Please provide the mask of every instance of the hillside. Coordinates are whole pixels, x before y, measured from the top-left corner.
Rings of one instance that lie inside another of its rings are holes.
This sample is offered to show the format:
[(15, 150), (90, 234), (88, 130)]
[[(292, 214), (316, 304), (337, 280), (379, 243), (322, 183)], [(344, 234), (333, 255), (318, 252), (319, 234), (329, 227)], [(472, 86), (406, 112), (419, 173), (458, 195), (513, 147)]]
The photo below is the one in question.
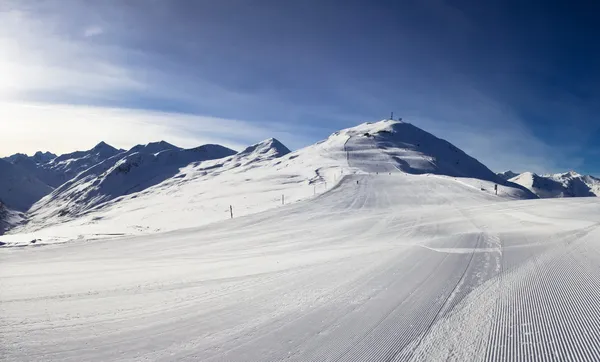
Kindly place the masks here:
[[(8, 230), (20, 224), (25, 221), (25, 217), (23, 213), (10, 209), (4, 204), (0, 202), (0, 235), (1, 235)], [(0, 246), (4, 245), (0, 241)]]
[(178, 173), (180, 168), (196, 162), (226, 157), (236, 152), (220, 145), (205, 145), (191, 149), (182, 149), (164, 142), (157, 142), (144, 145), (138, 145), (127, 151), (110, 157), (87, 169), (63, 184), (53, 192), (36, 203), (31, 209), (29, 215), (33, 225), (37, 222), (47, 223), (51, 222), (58, 223), (74, 218), (91, 209), (116, 198), (142, 191), (167, 179)]
[(77, 151), (72, 153), (60, 155), (49, 162), (42, 165), (43, 168), (55, 174), (58, 179), (56, 182), (55, 187), (59, 186), (68, 181), (83, 171), (109, 158), (121, 153), (121, 151), (103, 142), (101, 142), (90, 150), (82, 151)]
[(345, 175), (372, 173), (431, 175), (441, 178), (440, 185), (447, 183), (458, 183), (470, 192), (456, 197), (463, 197), (468, 194), (475, 198), (494, 196), (494, 184), (501, 185), (498, 198), (503, 199), (524, 199), (536, 196), (520, 186), (504, 182), (483, 165), (449, 143), (433, 136), (409, 124), (395, 121), (383, 121), (361, 125), (336, 132), (326, 139), (292, 153), (276, 139), (268, 139), (231, 156), (211, 160), (198, 158), (196, 163), (187, 159), (157, 176), (152, 173), (162, 161), (190, 151), (172, 150), (154, 155), (138, 152), (121, 154), (95, 166), (60, 187), (36, 204), (31, 211), (29, 224), (14, 232), (43, 232), (48, 235), (77, 234), (132, 233), (172, 230), (200, 225), (227, 219), (230, 215), (230, 204), (236, 216), (246, 215), (310, 198), (333, 188)]
[[(452, 177), (431, 174), (373, 173), (361, 169), (314, 198), (229, 220), (227, 203), (214, 210), (201, 210), (216, 197), (237, 205), (254, 196), (254, 202), (270, 201), (256, 196), (279, 183), (278, 195), (293, 181), (293, 161), (303, 160), (305, 167), (332, 141), (280, 157), (237, 166), (223, 160), (207, 161), (217, 169), (226, 163), (231, 166), (205, 188), (178, 190), (173, 179), (137, 194), (137, 199), (115, 203), (112, 213), (96, 212), (96, 233), (90, 234), (93, 224), (71, 229), (73, 242), (49, 247), (10, 248), (10, 239), (0, 251), (2, 357), (7, 361), (34, 361), (50, 359), (64, 362), (144, 361), (523, 361), (552, 360), (595, 361), (600, 353), (597, 330), (600, 323), (600, 252), (598, 223), (600, 204), (592, 198), (513, 201), (474, 189)], [(136, 235), (117, 235), (128, 224), (151, 227)], [(218, 212), (223, 218), (218, 222), (187, 228), (183, 226), (199, 225)], [(199, 164), (186, 167), (186, 177), (192, 172), (211, 172)], [(273, 173), (258, 166), (261, 162), (284, 167)], [(39, 239), (34, 245), (47, 241), (41, 236), (24, 236), (26, 242)], [(175, 227), (168, 232), (153, 232), (160, 227)], [(360, 154), (348, 152), (349, 161)], [(222, 186), (228, 195), (219, 195)]]
[(25, 158), (29, 159), (37, 164), (43, 164), (48, 162), (57, 157), (57, 155), (50, 152), (37, 151), (33, 156), (29, 156), (25, 154), (21, 153), (16, 153), (3, 159), (9, 162), (14, 163), (15, 159), (20, 158), (20, 159)]
[(9, 208), (19, 211), (25, 211), (38, 200), (52, 191), (52, 188), (41, 181), (33, 174), (0, 158), (0, 201)]
[(519, 173), (516, 173), (510, 170), (496, 174), (499, 176), (499, 177), (505, 180), (509, 180), (519, 175)]
[(123, 151), (119, 150), (103, 142), (101, 142), (90, 150), (82, 151), (78, 151), (58, 156), (49, 152), (44, 153), (39, 151), (32, 156), (20, 153), (15, 154), (4, 159), (5, 160), (33, 175), (41, 181), (54, 188), (58, 187), (71, 179), (81, 172)]
[(587, 175), (581, 175), (571, 170), (570, 172), (545, 175), (538, 175), (530, 172), (526, 172), (510, 179), (510, 181), (526, 187), (541, 198), (583, 197), (591, 197), (600, 195), (600, 179)]

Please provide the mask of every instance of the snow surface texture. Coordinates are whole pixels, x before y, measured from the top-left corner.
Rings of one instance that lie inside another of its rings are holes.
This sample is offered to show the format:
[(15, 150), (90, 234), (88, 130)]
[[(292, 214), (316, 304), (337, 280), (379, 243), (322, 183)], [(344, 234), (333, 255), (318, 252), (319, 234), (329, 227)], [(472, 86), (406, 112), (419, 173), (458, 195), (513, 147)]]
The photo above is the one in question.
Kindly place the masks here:
[(600, 196), (600, 179), (590, 176), (581, 175), (573, 171), (564, 173), (541, 176), (530, 172), (525, 172), (510, 179), (509, 181), (525, 187), (530, 190), (541, 198), (583, 197)]
[(600, 270), (599, 224), (600, 204), (594, 199), (507, 201), (447, 177), (395, 173), (346, 175), (335, 188), (311, 200), (201, 227), (146, 236), (26, 248), (0, 249), (0, 361), (105, 361), (109, 360), (236, 361), (460, 361), (599, 360)]
[[(322, 142), (291, 154), (275, 140), (267, 140), (229, 157), (189, 164), (173, 177), (94, 212), (98, 224), (80, 223), (77, 219), (48, 229), (85, 233), (81, 241), (62, 244), (0, 249), (0, 361), (58, 361), (155, 360), (170, 361), (338, 361), (599, 360), (600, 279), (598, 235), (600, 204), (595, 199), (521, 200), (532, 195), (523, 189), (500, 185), (498, 197), (493, 193), (493, 180), (421, 173), (452, 169), (457, 174), (470, 175), (469, 164), (480, 177), (491, 174), (473, 161), (439, 162), (433, 155), (387, 143), (399, 123), (381, 122), (338, 132)], [(131, 221), (145, 221), (172, 231), (91, 241), (94, 226), (127, 230)], [(246, 205), (246, 216), (228, 220), (211, 209), (200, 209), (199, 205)], [(274, 208), (283, 191), (304, 201)]]

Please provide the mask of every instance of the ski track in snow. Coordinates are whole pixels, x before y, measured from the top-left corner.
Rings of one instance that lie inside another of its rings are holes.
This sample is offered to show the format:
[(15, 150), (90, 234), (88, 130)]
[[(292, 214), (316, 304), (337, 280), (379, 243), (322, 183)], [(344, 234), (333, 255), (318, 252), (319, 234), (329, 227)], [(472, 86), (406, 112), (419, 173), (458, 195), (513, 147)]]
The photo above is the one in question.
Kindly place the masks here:
[(599, 204), (575, 199), (557, 201), (537, 200), (506, 202), (449, 178), (407, 175), (397, 171), (384, 155), (365, 157), (354, 151), (352, 137), (345, 145), (349, 165), (372, 174), (345, 176), (336, 187), (312, 200), (197, 228), (152, 235), (31, 248), (0, 249), (0, 360), (5, 361), (357, 361), (600, 361), (600, 287)]

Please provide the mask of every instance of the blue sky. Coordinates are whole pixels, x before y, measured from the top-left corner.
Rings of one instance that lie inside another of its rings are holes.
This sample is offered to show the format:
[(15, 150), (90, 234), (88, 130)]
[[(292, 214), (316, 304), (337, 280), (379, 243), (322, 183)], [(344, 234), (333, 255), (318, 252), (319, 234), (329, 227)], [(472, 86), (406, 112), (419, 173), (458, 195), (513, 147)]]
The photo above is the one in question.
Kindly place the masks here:
[(239, 148), (273, 136), (295, 149), (325, 138), (335, 130), (386, 117), (390, 111), (441, 138), (445, 138), (495, 170), (554, 172), (573, 169), (583, 173), (600, 174), (600, 94), (597, 86), (600, 80), (600, 27), (595, 18), (600, 8), (595, 2), (462, 1), (424, 0), (391, 1), (323, 0), (284, 1), (268, 0), (233, 0), (29, 1), (0, 1), (0, 116), (0, 153), (31, 152), (41, 148), (61, 152), (90, 147), (102, 139), (123, 148), (161, 138), (186, 147), (212, 141)]

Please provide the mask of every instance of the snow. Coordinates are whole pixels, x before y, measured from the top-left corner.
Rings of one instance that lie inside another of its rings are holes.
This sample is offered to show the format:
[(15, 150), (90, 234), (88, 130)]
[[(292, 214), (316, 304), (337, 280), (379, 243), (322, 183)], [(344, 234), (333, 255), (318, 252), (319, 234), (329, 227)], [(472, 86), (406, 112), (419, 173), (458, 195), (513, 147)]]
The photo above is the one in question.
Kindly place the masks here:
[(28, 159), (32, 160), (35, 164), (43, 164), (48, 162), (57, 157), (57, 155), (50, 152), (37, 151), (33, 156), (29, 156), (23, 153), (17, 153), (10, 156), (4, 158), (4, 160), (13, 164), (16, 159)]
[[(0, 204), (0, 234), (16, 226), (25, 221), (25, 217), (23, 213), (13, 210), (9, 208), (4, 204)], [(5, 245), (0, 242), (0, 246)]]
[(39, 228), (52, 223), (57, 224), (75, 218), (97, 206), (122, 196), (133, 194), (160, 183), (178, 173), (179, 169), (194, 162), (219, 158), (235, 154), (233, 150), (217, 145), (206, 145), (191, 149), (181, 149), (164, 142), (132, 147), (130, 151), (113, 156), (80, 173), (76, 176), (33, 205), (29, 211), (29, 228)]
[(58, 184), (50, 185), (55, 187), (69, 180), (89, 168), (121, 152), (121, 151), (103, 142), (101, 142), (91, 149), (86, 151), (78, 151), (73, 153), (61, 155), (53, 159), (47, 163), (41, 165), (41, 167), (54, 173), (59, 179)]
[(45, 195), (51, 192), (52, 188), (39, 180), (31, 173), (0, 158), (0, 203), (4, 204), (9, 208), (20, 211), (25, 211), (35, 202)]
[[(600, 262), (600, 203), (597, 198), (530, 199), (531, 193), (502, 180), (478, 162), (431, 135), (416, 139), (405, 134), (420, 135), (404, 123), (384, 121), (343, 130), (312, 146), (291, 153), (275, 139), (265, 140), (239, 153), (223, 158), (193, 162), (178, 169), (177, 174), (139, 192), (114, 198), (64, 222), (32, 225), (15, 229), (21, 232), (0, 237), (0, 264), (0, 361), (140, 361), (342, 361), (599, 360)], [(149, 154), (158, 158), (181, 150), (170, 150)], [(229, 205), (234, 205), (234, 219), (229, 219)], [(19, 247), (39, 238), (33, 246)]]
[(2, 341), (0, 359), (8, 361), (53, 359), (64, 361), (143, 360), (215, 360), (238, 361), (263, 360), (458, 360), (520, 360), (549, 358), (556, 353), (566, 359), (593, 360), (600, 351), (596, 341), (600, 300), (597, 220), (600, 206), (594, 199), (507, 201), (472, 189), (449, 178), (395, 173), (391, 174), (346, 176), (337, 187), (311, 200), (201, 227), (143, 236), (22, 249), (5, 249), (0, 252), (0, 330)]
[[(182, 162), (174, 162), (172, 155), (179, 155), (190, 151), (169, 149), (157, 154), (155, 144), (149, 144), (151, 154), (143, 153), (143, 146), (137, 146), (126, 153), (114, 156), (83, 172), (31, 207), (29, 223), (10, 232), (18, 235), (1, 237), (4, 242), (20, 243), (39, 238), (42, 243), (75, 240), (91, 237), (140, 234), (187, 228), (229, 219), (231, 206), (236, 216), (246, 215), (281, 206), (282, 202), (291, 203), (309, 199), (332, 188), (344, 175), (369, 172), (397, 173), (406, 171), (420, 174), (432, 172), (469, 186), (476, 192), (493, 194), (494, 183), (501, 184), (499, 196), (507, 198), (526, 198), (535, 197), (529, 191), (507, 184), (484, 166), (455, 147), (409, 124), (395, 121), (372, 122), (336, 132), (322, 142), (291, 153), (284, 145), (272, 138), (254, 145), (232, 156), (220, 158), (217, 151), (210, 156), (193, 160), (184, 156)], [(157, 158), (166, 161), (156, 163)]]
[(518, 176), (519, 176), (519, 173), (516, 173), (510, 170), (508, 170), (497, 174), (499, 177), (505, 180), (509, 180)]
[(520, 185), (527, 188), (537, 195), (542, 198), (571, 197), (587, 197), (600, 195), (600, 179), (590, 176), (581, 175), (573, 171), (570, 171), (565, 173), (542, 175), (541, 176), (530, 172), (523, 173), (509, 180), (509, 181)]

